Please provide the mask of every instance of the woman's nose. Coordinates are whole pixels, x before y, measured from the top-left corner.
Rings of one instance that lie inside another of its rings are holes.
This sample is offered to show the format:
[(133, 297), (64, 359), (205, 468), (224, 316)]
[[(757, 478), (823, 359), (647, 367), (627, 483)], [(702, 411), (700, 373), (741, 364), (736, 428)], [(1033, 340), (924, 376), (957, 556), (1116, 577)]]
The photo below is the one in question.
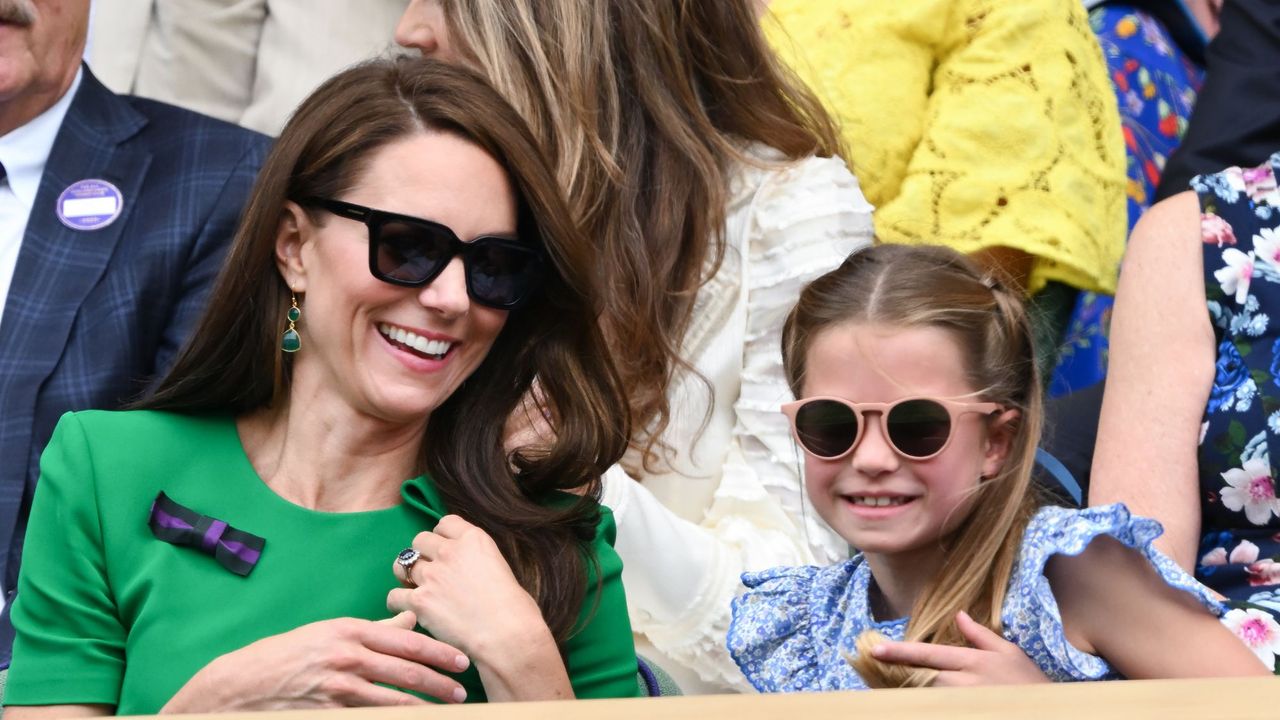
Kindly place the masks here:
[(406, 9), (399, 21), (395, 30), (394, 37), (396, 43), (403, 47), (417, 49), (425, 56), (429, 56), (436, 51), (438, 43), (430, 24), (420, 21), (421, 10), (416, 7), (416, 2)]
[(463, 315), (469, 310), (470, 302), (466, 285), (464, 261), (461, 256), (454, 256), (442, 272), (419, 291), (418, 300), (426, 308), (435, 310), (447, 319)]

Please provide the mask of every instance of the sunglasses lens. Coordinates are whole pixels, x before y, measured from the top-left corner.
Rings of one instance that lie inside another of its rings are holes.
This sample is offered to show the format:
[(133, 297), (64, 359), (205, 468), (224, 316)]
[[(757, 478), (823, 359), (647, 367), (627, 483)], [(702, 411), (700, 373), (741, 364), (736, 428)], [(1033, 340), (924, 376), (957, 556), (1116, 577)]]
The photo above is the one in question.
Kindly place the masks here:
[(951, 431), (951, 415), (944, 406), (934, 401), (921, 399), (906, 401), (894, 406), (885, 418), (889, 439), (899, 451), (905, 455), (918, 458), (927, 457), (935, 454), (945, 446)]
[(539, 271), (536, 254), (530, 248), (517, 246), (502, 240), (481, 239), (475, 241), (468, 250), (467, 262), (468, 284), (475, 299), (484, 304), (500, 307), (508, 307), (517, 304), (529, 294), (536, 283)]
[(435, 276), (451, 258), (451, 247), (450, 238), (432, 228), (410, 223), (392, 220), (378, 226), (377, 238), (376, 269), (384, 279), (406, 283), (421, 283)]
[(826, 458), (839, 456), (852, 446), (858, 434), (858, 417), (852, 409), (841, 403), (830, 400), (814, 400), (799, 407), (795, 417), (795, 426), (797, 435), (804, 448), (813, 455)]

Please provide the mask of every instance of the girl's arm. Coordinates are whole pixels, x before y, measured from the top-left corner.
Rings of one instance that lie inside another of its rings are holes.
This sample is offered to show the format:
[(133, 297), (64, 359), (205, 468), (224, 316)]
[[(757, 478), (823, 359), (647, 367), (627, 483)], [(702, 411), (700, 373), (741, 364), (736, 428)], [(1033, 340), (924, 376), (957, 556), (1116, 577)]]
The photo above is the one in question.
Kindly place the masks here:
[(1106, 535), (1094, 539), (1079, 556), (1055, 555), (1044, 570), (1060, 609), (1066, 638), (1080, 651), (1100, 656), (1125, 677), (1132, 679), (1259, 675), (1271, 674), (1255, 655), (1194, 597), (1167, 584), (1141, 553)]
[(1155, 544), (1187, 572), (1194, 570), (1200, 531), (1197, 452), (1201, 419), (1212, 387), (1214, 372), (1214, 335), (1205, 302), (1199, 202), (1194, 193), (1186, 192), (1152, 206), (1135, 227), (1121, 277), (1111, 327), (1109, 372), (1099, 424), (1089, 492), (1089, 505), (1124, 502), (1134, 514), (1159, 520), (1166, 532)]

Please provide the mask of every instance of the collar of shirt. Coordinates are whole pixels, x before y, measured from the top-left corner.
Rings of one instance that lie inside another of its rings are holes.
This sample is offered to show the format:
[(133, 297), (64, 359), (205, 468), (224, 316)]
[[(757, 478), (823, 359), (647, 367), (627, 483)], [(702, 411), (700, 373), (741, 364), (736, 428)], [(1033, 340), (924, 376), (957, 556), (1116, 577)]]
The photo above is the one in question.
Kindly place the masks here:
[(27, 123), (0, 137), (0, 162), (6, 170), (8, 184), (17, 199), (30, 210), (33, 205), (48, 158), (64, 119), (81, 83), (84, 71), (82, 66), (65, 94), (52, 106)]

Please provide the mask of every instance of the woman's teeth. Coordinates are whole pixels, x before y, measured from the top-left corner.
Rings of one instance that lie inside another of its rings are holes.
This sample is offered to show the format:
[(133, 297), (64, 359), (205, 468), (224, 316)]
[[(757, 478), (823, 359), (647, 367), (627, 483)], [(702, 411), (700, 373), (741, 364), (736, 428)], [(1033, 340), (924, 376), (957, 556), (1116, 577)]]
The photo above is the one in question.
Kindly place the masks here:
[(412, 332), (386, 323), (378, 324), (378, 330), (386, 337), (400, 344), (421, 354), (438, 360), (447, 354), (453, 343), (446, 341), (429, 339), (419, 336)]
[(903, 497), (875, 497), (853, 496), (850, 499), (853, 504), (862, 506), (873, 507), (899, 506), (909, 502), (911, 498)]

